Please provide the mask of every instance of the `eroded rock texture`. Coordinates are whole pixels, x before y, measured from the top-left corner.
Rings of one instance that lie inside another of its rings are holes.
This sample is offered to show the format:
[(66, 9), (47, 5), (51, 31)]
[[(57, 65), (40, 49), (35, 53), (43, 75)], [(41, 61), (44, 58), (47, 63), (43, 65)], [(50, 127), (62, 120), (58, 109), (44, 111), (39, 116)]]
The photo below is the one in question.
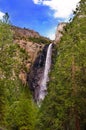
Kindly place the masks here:
[(45, 64), (46, 57), (48, 46), (49, 45), (45, 45), (45, 46), (42, 51), (35, 60), (34, 64), (32, 66), (27, 78), (27, 80), (29, 84), (29, 86), (30, 88), (33, 93), (33, 97), (35, 98), (35, 102), (38, 96), (37, 94), (38, 94), (40, 83), (43, 73)]
[(62, 34), (63, 31), (65, 26), (66, 26), (66, 23), (60, 23), (57, 27), (56, 33), (55, 36), (55, 43), (58, 43), (63, 35)]

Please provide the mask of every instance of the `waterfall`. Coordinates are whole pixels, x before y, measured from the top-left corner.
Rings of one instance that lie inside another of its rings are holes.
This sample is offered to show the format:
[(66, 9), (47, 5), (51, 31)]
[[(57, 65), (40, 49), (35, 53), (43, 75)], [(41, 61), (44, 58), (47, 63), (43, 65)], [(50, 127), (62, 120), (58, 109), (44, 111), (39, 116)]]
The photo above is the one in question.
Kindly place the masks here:
[(46, 58), (45, 64), (44, 71), (40, 84), (39, 92), (37, 104), (41, 105), (40, 104), (43, 99), (44, 100), (45, 97), (47, 93), (47, 83), (49, 80), (48, 74), (50, 70), (51, 62), (52, 48), (52, 42), (48, 47)]

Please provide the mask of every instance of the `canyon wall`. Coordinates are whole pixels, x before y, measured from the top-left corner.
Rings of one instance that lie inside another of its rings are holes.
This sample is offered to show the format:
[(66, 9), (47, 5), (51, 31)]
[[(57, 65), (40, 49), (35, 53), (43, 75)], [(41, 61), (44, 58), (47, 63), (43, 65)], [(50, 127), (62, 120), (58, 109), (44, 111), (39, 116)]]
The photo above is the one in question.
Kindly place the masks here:
[(55, 43), (61, 42), (60, 41), (60, 40), (63, 35), (62, 34), (63, 30), (66, 25), (66, 23), (60, 23), (57, 27), (55, 37)]

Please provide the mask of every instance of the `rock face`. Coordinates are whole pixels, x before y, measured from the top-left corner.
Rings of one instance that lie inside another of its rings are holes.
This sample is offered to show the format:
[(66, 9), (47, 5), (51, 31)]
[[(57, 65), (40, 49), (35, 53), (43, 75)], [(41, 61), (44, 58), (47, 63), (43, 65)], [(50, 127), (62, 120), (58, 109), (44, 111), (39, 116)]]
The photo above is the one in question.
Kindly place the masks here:
[[(39, 90), (39, 85), (43, 74), (45, 63), (46, 57), (48, 46), (49, 45), (45, 45), (45, 46), (42, 51), (35, 60), (35, 61), (28, 75), (27, 80), (29, 84), (31, 91), (33, 91), (33, 97), (37, 97), (37, 94), (36, 96), (37, 93), (36, 94), (37, 91), (38, 88)], [(36, 90), (36, 92), (34, 91)]]
[[(43, 48), (44, 46), (44, 44), (40, 42), (41, 43), (37, 42), (34, 42), (34, 40), (35, 38), (40, 39), (40, 37), (47, 41), (48, 40), (50, 39), (46, 38), (45, 38), (39, 35), (39, 33), (29, 29), (23, 28), (25, 29), (14, 26), (11, 26), (12, 32), (13, 30), (14, 43), (18, 44), (20, 47), (20, 48), (24, 49), (27, 53), (28, 54), (28, 58), (25, 64), (29, 72), (29, 70), (32, 64), (36, 58), (37, 56)], [(32, 39), (30, 41), (30, 38), (34, 38)]]
[(12, 29), (14, 33), (14, 37), (15, 39), (18, 38), (25, 38), (34, 37), (39, 38), (40, 37), (39, 33), (29, 29), (17, 27), (15, 26), (11, 26), (11, 30)]
[(58, 43), (60, 40), (61, 39), (63, 30), (66, 25), (66, 23), (60, 23), (57, 27), (56, 33), (55, 36), (55, 43)]
[[(12, 26), (11, 27), (11, 28), (13, 32), (14, 43), (19, 45), (20, 49), (21, 47), (27, 54), (28, 56), (27, 60), (26, 58), (24, 62), (23, 60), (24, 64), (24, 65), (28, 72), (29, 72), (30, 69), (33, 63), (34, 63), (34, 65), (35, 67), (37, 63), (36, 61), (35, 64), (34, 62), (36, 58), (42, 50), (46, 43), (51, 41), (47, 38), (40, 36), (39, 33), (35, 32), (35, 31), (24, 28), (24, 29), (18, 27)], [(23, 84), (27, 82), (25, 81), (27, 76), (26, 77), (26, 72), (24, 70), (20, 70), (19, 78), (22, 80)], [(40, 61), (40, 66), (44, 64), (42, 62), (44, 61)], [(45, 57), (41, 55), (41, 56), (38, 57)], [(35, 38), (35, 42), (34, 40)]]
[(23, 40), (15, 40), (15, 44), (16, 42), (20, 47), (21, 48), (22, 48), (27, 52), (28, 56), (28, 58), (26, 64), (28, 71), (30, 67), (34, 61), (40, 51), (43, 49), (44, 45), (42, 44), (35, 43), (28, 41), (21, 39)]
[(26, 52), (28, 56), (27, 55), (28, 58), (24, 60), (26, 61), (23, 61), (23, 63), (27, 71), (25, 71), (21, 69), (19, 74), (19, 78), (22, 82), (23, 84), (27, 84), (27, 73), (30, 69), (37, 56), (43, 48), (44, 46), (42, 43), (41, 45), (39, 44), (27, 41), (22, 39), (23, 40), (15, 40), (15, 43), (19, 45), (20, 47), (21, 48), (26, 51)]
[(30, 89), (31, 90), (33, 94), (33, 98), (34, 100), (38, 105), (39, 107), (41, 102), (42, 101), (47, 93), (47, 83), (49, 80), (48, 73), (50, 70), (51, 65), (53, 65), (52, 58), (53, 60), (52, 50), (54, 54), (54, 56), (56, 56), (55, 49), (55, 44), (48, 44), (46, 45), (45, 45), (42, 51), (35, 60), (32, 67), (31, 68), (29, 73), (28, 74), (27, 79)]

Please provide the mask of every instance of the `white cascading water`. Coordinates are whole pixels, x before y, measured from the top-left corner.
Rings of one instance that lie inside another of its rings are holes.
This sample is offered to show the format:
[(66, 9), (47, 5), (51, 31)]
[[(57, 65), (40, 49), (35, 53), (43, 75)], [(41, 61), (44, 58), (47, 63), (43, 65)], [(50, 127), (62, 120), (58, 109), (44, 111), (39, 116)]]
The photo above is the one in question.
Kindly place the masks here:
[(38, 105), (40, 105), (41, 101), (44, 100), (45, 97), (47, 93), (47, 83), (49, 80), (48, 74), (50, 70), (51, 62), (52, 48), (52, 42), (48, 47), (46, 58), (44, 71), (42, 79), (40, 84), (40, 88), (38, 100)]

